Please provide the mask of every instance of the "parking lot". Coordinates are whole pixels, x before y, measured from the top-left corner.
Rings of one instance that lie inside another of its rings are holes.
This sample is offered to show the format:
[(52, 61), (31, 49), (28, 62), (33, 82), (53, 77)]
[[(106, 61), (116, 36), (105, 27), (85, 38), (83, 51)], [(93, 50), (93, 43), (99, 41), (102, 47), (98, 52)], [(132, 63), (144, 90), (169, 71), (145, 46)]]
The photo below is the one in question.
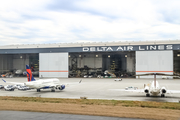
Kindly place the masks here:
[[(56, 92), (51, 92), (51, 89), (45, 89), (40, 91), (42, 92), (37, 92), (36, 89), (27, 90), (25, 91), (21, 91), (16, 89), (13, 91), (6, 91), (2, 89), (0, 91), (0, 96), (17, 96), (36, 97), (57, 98), (74, 98), (78, 99), (81, 97), (87, 97), (87, 99), (106, 99), (113, 100), (111, 99), (120, 100), (128, 100), (147, 101), (170, 102), (178, 102), (180, 99), (180, 94), (166, 94), (165, 98), (160, 98), (162, 97), (158, 96), (145, 97), (145, 94), (141, 93), (122, 92), (116, 91), (111, 90), (114, 89), (125, 89), (125, 87), (136, 87), (139, 89), (143, 89), (144, 85), (150, 83), (150, 81), (153, 81), (153, 79), (128, 79), (126, 78), (121, 81), (114, 81), (114, 78), (106, 78), (100, 79), (96, 78), (70, 78), (64, 79), (60, 78), (61, 83), (66, 85), (65, 89), (61, 91), (60, 90), (56, 90)], [(168, 89), (175, 90), (180, 90), (179, 85), (180, 87), (180, 79), (158, 79), (160, 86), (164, 86)], [(17, 82), (27, 82), (27, 78), (23, 77), (25, 78), (5, 78), (6, 81)], [(7, 83), (4, 83), (1, 79), (0, 84), (1, 85), (7, 85)], [(82, 81), (79, 85), (79, 81), (82, 79)]]

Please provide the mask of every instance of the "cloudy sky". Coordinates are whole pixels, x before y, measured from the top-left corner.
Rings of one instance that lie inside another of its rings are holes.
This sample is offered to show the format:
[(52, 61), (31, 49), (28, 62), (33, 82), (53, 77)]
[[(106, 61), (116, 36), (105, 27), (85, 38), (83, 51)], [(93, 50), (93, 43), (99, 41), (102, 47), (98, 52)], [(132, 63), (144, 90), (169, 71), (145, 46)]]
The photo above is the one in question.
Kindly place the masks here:
[(30, 44), (59, 43), (82, 42), (90, 42), (123, 41), (132, 40), (136, 41), (151, 40), (173, 40), (180, 39), (180, 0), (0, 0), (0, 37), (1, 45), (20, 44)]

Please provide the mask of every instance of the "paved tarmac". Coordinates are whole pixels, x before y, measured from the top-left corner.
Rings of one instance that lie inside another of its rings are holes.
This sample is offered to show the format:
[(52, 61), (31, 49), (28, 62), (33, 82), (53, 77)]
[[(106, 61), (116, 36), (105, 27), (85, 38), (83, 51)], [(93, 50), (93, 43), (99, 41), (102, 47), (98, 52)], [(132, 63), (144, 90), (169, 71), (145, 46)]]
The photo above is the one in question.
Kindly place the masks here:
[[(20, 91), (16, 89), (15, 91), (8, 91), (0, 90), (0, 96), (20, 96), (35, 97), (56, 98), (74, 98), (78, 99), (81, 97), (86, 97), (89, 99), (94, 99), (123, 100), (146, 101), (170, 102), (179, 102), (180, 98), (180, 94), (168, 94), (163, 98), (159, 96), (154, 96), (148, 97), (143, 93), (133, 93), (125, 92), (113, 91), (109, 89), (123, 89), (130, 86), (138, 87), (138, 89), (140, 89), (144, 87), (144, 83), (145, 84), (151, 83), (149, 82), (154, 80), (152, 79), (129, 79), (125, 78), (121, 81), (114, 81), (114, 78), (106, 78), (100, 79), (96, 78), (70, 78), (62, 79), (61, 77), (60, 82), (61, 80), (62, 84), (66, 84), (69, 83), (63, 91), (56, 90), (56, 92), (51, 92), (51, 89), (45, 89), (40, 91), (42, 92), (36, 92), (36, 89), (34, 89), (26, 91)], [(168, 89), (175, 90), (180, 90), (180, 79), (157, 79), (160, 85), (160, 86), (164, 86)], [(22, 77), (24, 78), (3, 78), (7, 81), (16, 82), (27, 82), (27, 77)], [(1, 85), (7, 85), (7, 83), (4, 83), (1, 79), (0, 84)], [(78, 82), (82, 79), (82, 82), (79, 84)]]
[(0, 119), (3, 120), (144, 120), (142, 119), (137, 119), (127, 118), (111, 117), (95, 116), (81, 115), (65, 114), (50, 113), (34, 112), (30, 112), (14, 111), (0, 111)]

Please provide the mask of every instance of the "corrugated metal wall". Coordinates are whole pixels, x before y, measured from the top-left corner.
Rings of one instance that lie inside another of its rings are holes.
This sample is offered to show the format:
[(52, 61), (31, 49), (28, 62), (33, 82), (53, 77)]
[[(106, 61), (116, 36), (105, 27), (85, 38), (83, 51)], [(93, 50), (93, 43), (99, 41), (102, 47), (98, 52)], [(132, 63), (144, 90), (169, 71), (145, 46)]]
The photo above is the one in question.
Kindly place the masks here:
[(135, 72), (135, 56), (132, 55), (132, 53), (128, 53), (127, 56), (126, 60), (127, 66), (127, 70), (126, 68), (127, 72)]
[(11, 55), (0, 55), (0, 73), (5, 73), (13, 69), (13, 56)]
[(68, 78), (68, 53), (39, 53), (39, 77), (53, 77), (51, 78), (57, 77)]
[(13, 59), (13, 69), (19, 69), (25, 71), (25, 65), (29, 65), (29, 59)]
[[(173, 74), (173, 51), (136, 51), (136, 75), (140, 74), (151, 73), (158, 73)], [(139, 78), (152, 78), (155, 76), (142, 76)], [(163, 76), (157, 76), (157, 78), (161, 78)]]

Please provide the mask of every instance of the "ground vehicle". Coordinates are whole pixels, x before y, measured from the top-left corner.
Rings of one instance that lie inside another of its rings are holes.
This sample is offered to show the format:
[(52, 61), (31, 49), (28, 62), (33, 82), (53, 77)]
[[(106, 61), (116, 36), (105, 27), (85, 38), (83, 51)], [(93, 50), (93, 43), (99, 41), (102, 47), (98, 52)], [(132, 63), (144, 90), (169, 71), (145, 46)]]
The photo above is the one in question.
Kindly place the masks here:
[(118, 79), (114, 79), (114, 81), (122, 81), (122, 79), (116, 78)]
[(19, 90), (23, 90), (23, 91), (27, 89), (23, 86), (19, 86), (18, 89)]
[(131, 86), (129, 87), (125, 87), (125, 90), (137, 90), (139, 88)]
[(20, 86), (19, 85), (18, 90), (24, 90), (22, 91), (26, 90), (30, 90), (30, 88), (26, 86)]
[(14, 91), (14, 86), (12, 85), (8, 85), (4, 87), (5, 91)]
[(13, 85), (14, 89), (18, 89), (21, 85)]

